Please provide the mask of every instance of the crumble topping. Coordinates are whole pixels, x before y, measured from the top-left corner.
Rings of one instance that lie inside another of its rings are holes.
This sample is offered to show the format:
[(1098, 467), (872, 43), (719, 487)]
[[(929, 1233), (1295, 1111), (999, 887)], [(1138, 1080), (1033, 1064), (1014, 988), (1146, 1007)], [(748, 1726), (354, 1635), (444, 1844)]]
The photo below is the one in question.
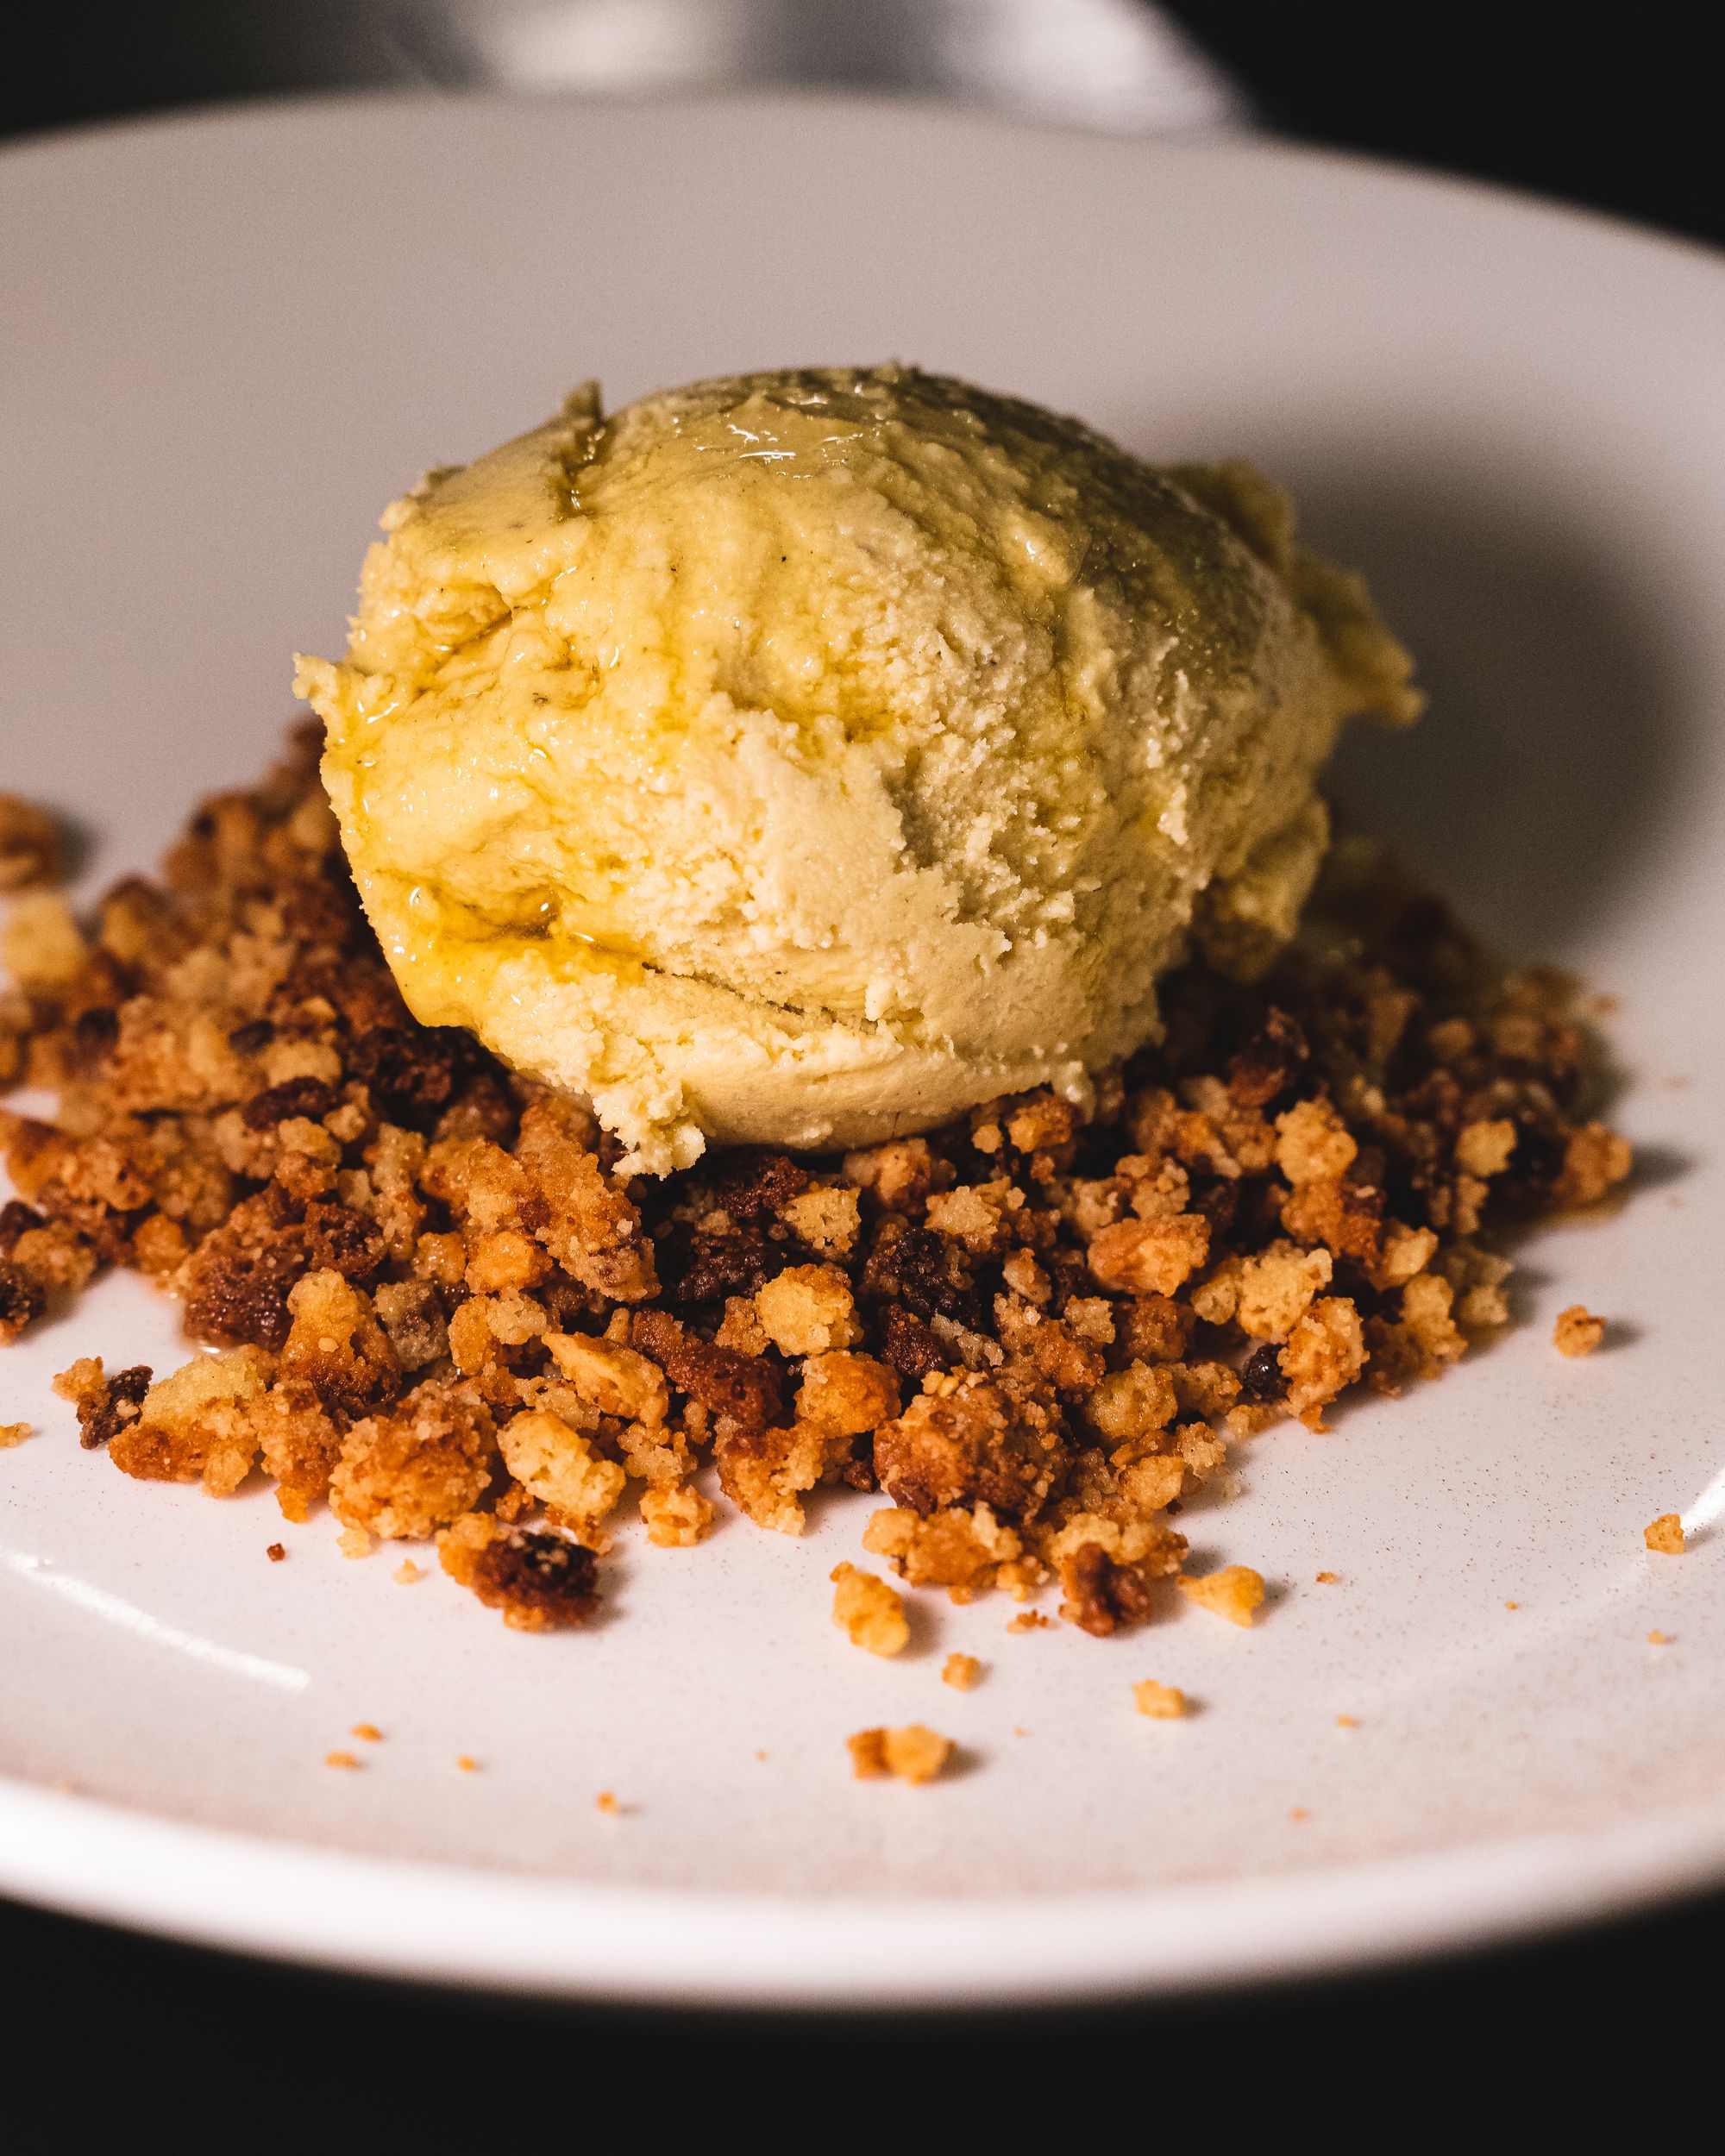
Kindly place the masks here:
[[(317, 729), (304, 728), (262, 786), (206, 801), (154, 881), (126, 877), (83, 919), (47, 889), (14, 904), (4, 939), (15, 988), (0, 998), (0, 1074), (58, 1094), (54, 1120), (0, 1112), (0, 1146), (18, 1196), (0, 1208), (0, 1339), (11, 1338), (115, 1263), (175, 1294), (204, 1355), (165, 1375), (82, 1357), (56, 1380), (88, 1445), (133, 1478), (197, 1482), (220, 1496), (262, 1475), (291, 1521), (327, 1505), (350, 1556), (392, 1542), (435, 1546), (442, 1571), (523, 1632), (579, 1626), (595, 1608), (612, 1539), (637, 1514), (649, 1544), (689, 1547), (727, 1510), (794, 1535), (829, 1487), (880, 1493), (861, 1541), (910, 1587), (1026, 1600), (1057, 1585), (1063, 1620), (1101, 1637), (1167, 1612), (1176, 1591), (1247, 1624), (1264, 1586), (1244, 1565), (1187, 1576), (1180, 1508), (1206, 1487), (1226, 1489), (1232, 1450), (1291, 1417), (1316, 1431), (1361, 1387), (1390, 1395), (1436, 1376), (1508, 1319), (1508, 1258), (1485, 1237), (1545, 1213), (1598, 1203), (1628, 1172), (1628, 1145), (1593, 1117), (1593, 1065), (1572, 983), (1548, 970), (1495, 971), (1447, 913), (1358, 840), (1336, 844), (1297, 940), (1250, 987), (1193, 962), (1165, 981), (1164, 1042), (1097, 1081), (1091, 1113), (1047, 1091), (992, 1102), (937, 1133), (829, 1156), (724, 1148), (661, 1182), (621, 1174), (619, 1149), (583, 1106), (506, 1070), (466, 1034), (412, 1021), (357, 905), (317, 774)], [(886, 1582), (841, 1567), (839, 1622), (878, 1652), (904, 1608)], [(51, 874), (39, 824), (0, 803), (0, 875)]]
[(844, 1561), (830, 1574), (836, 1589), (831, 1612), (833, 1622), (846, 1631), (852, 1644), (879, 1656), (892, 1657), (900, 1652), (909, 1641), (910, 1632), (902, 1597), (882, 1580)]
[(1648, 1550), (1658, 1553), (1673, 1555), (1683, 1554), (1684, 1548), (1684, 1535), (1680, 1515), (1674, 1512), (1662, 1514), (1651, 1522), (1644, 1531), (1644, 1543)]
[(983, 1665), (977, 1658), (955, 1651), (947, 1656), (942, 1668), (942, 1681), (953, 1689), (965, 1690), (972, 1689), (978, 1683), (983, 1673)]
[(1184, 1717), (1188, 1711), (1187, 1697), (1182, 1689), (1146, 1678), (1133, 1683), (1132, 1691), (1136, 1711), (1142, 1716), (1152, 1719), (1177, 1719)]

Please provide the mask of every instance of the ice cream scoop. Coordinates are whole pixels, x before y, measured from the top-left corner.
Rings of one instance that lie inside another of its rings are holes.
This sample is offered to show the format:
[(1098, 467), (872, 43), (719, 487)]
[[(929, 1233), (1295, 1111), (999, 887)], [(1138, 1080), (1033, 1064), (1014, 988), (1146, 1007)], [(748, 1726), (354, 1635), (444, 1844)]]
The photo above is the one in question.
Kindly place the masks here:
[(1157, 978), (1198, 934), (1220, 956), (1249, 966), (1290, 931), (1327, 837), (1315, 782), (1347, 716), (1413, 717), (1408, 657), (1377, 620), (1360, 581), (1295, 548), (1287, 498), (1243, 465), (1153, 469), (1072, 420), (953, 380), (890, 366), (750, 374), (648, 396), (607, 417), (588, 385), (549, 423), (462, 468), (434, 473), (385, 514), (344, 662), (301, 658), (297, 686), (327, 722), (325, 778), (361, 894), (411, 1008), (426, 1024), (467, 1026), (521, 1070), (586, 1096), (641, 1172), (687, 1165), (712, 1140), (836, 1148), (932, 1127), (988, 1098), (1048, 1082), (1071, 1092), (1155, 1035)]

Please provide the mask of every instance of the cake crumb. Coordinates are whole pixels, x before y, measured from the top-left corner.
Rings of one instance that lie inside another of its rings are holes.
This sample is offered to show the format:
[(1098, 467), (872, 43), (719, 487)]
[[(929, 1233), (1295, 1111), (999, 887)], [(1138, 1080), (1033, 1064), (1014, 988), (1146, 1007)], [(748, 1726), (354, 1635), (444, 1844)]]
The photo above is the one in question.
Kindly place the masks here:
[(1684, 1553), (1684, 1536), (1680, 1515), (1673, 1512), (1659, 1515), (1644, 1529), (1644, 1541), (1647, 1550), (1661, 1554), (1676, 1555)]
[(457, 1756), (455, 1763), (458, 1770), (464, 1773), (472, 1773), (478, 1771), (479, 1762), (473, 1755), (464, 1753)]
[(411, 1557), (405, 1557), (395, 1570), (392, 1576), (396, 1584), (410, 1584), (423, 1576), (422, 1569)]
[(361, 1765), (360, 1759), (351, 1752), (344, 1749), (331, 1750), (326, 1754), (324, 1763), (329, 1768), (348, 1771), (358, 1770)]
[(617, 1796), (612, 1791), (604, 1790), (599, 1793), (595, 1801), (597, 1810), (607, 1816), (618, 1816), (621, 1814), (622, 1807)]
[(267, 1545), (266, 1554), (269, 1562), (275, 1564), (283, 1562), (285, 1558), (287, 1552), (285, 1545), (278, 1541)]
[(973, 1689), (979, 1682), (982, 1674), (982, 1664), (977, 1658), (956, 1651), (947, 1657), (942, 1670), (942, 1681), (954, 1689), (963, 1690)]
[(1320, 1570), (1315, 1576), (1316, 1583), (1328, 1585), (1339, 1583), (1339, 1575), (1332, 1570)]
[(1647, 1644), (1653, 1645), (1662, 1645), (1670, 1643), (1669, 1635), (1657, 1628), (1650, 1631), (1647, 1636)]
[(27, 1422), (21, 1422), (0, 1425), (0, 1449), (10, 1449), (22, 1444), (31, 1435), (33, 1426)]
[(1506, 1600), (1503, 1604), (1504, 1608), (1509, 1611), (1518, 1611), (1521, 1606), (1518, 1601), (1513, 1600)]
[(382, 1740), (382, 1732), (376, 1725), (368, 1721), (361, 1721), (354, 1725), (350, 1732), (351, 1735), (366, 1742), (375, 1743)]
[(1337, 1714), (1335, 1720), (1337, 1727), (1346, 1729), (1354, 1729), (1359, 1727), (1358, 1719), (1349, 1714)]
[(1187, 1696), (1180, 1689), (1164, 1684), (1155, 1680), (1147, 1679), (1135, 1683), (1132, 1689), (1138, 1714), (1152, 1719), (1178, 1719), (1185, 1716), (1188, 1710)]
[(1254, 1614), (1264, 1600), (1265, 1587), (1262, 1576), (1249, 1567), (1231, 1564), (1207, 1576), (1177, 1576), (1176, 1585), (1191, 1600), (1239, 1626), (1251, 1626)]
[(1032, 1610), (1026, 1610), (1019, 1613), (1008, 1620), (1006, 1629), (1009, 1633), (1024, 1633), (1044, 1628), (1053, 1628), (1053, 1620), (1042, 1613)]
[(900, 1654), (909, 1640), (909, 1627), (902, 1597), (884, 1581), (844, 1561), (836, 1567), (829, 1576), (836, 1589), (831, 1608), (832, 1621), (846, 1631), (851, 1643), (881, 1657)]
[(1309, 1810), (1303, 1807), (1295, 1807), (1290, 1809), (1289, 1815), (1290, 1821), (1297, 1823), (1308, 1821), (1311, 1815)]
[(856, 1732), (846, 1739), (855, 1778), (874, 1778), (889, 1775), (916, 1785), (933, 1780), (945, 1766), (954, 1749), (951, 1740), (920, 1723), (893, 1727), (878, 1727)]
[(353, 1559), (362, 1558), (369, 1556), (372, 1547), (372, 1537), (364, 1528), (349, 1526), (342, 1530), (337, 1538), (338, 1546), (344, 1557)]
[(1569, 1358), (1577, 1358), (1590, 1354), (1600, 1344), (1606, 1330), (1606, 1320), (1590, 1313), (1582, 1304), (1574, 1304), (1559, 1314), (1554, 1325), (1553, 1342), (1559, 1353)]

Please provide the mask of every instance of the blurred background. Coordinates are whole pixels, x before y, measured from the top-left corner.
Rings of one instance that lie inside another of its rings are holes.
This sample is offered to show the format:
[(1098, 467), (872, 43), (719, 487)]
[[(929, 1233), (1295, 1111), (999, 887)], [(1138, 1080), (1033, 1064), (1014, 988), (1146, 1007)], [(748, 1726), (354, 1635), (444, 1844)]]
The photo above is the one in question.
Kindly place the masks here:
[[(213, 2145), (218, 2128), (292, 2115), (346, 2147), (375, 2127), (430, 2126), (428, 2147), (495, 2135), (581, 2134), (587, 2102), (536, 2091), (592, 2072), (660, 2128), (760, 2103), (764, 2131), (823, 2134), (847, 2087), (884, 2129), (925, 2134), (962, 2111), (968, 2132), (1018, 2127), (1026, 2067), (1082, 2129), (1099, 2076), (1160, 2124), (1180, 2114), (1234, 2128), (1255, 2112), (1401, 2145), (1408, 2115), (1477, 2115), (1482, 2083), (1508, 2075), (1489, 2115), (1505, 2121), (1520, 2100), (1549, 2109), (1576, 2072), (1657, 2084), (1684, 2051), (1725, 1936), (1725, 1896), (1583, 1934), (1416, 1969), (1160, 2006), (1011, 2020), (731, 2021), (564, 2009), (348, 1982), (164, 1946), (0, 1903), (0, 1956), (13, 1978), (4, 2112), (18, 2147), (177, 2151)], [(1533, 189), (1714, 242), (1725, 241), (1725, 200), (1700, 11), (1655, 6), (1609, 18), (1529, 7), (1252, 6), (1214, 0), (65, 0), (10, 13), (0, 65), (0, 135), (7, 138), (216, 103), (334, 91), (655, 96), (785, 84), (981, 102), (1062, 124), (1115, 129), (1262, 128)], [(1358, 2100), (1385, 2070), (1401, 2078), (1396, 2108), (1369, 2128)]]

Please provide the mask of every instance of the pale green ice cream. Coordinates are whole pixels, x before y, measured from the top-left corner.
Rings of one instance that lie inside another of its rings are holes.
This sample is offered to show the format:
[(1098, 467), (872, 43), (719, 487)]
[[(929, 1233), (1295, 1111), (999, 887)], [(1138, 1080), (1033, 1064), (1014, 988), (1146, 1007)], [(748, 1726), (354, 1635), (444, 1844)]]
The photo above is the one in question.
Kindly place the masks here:
[(1248, 958), (1290, 930), (1327, 839), (1315, 782), (1347, 715), (1414, 716), (1408, 656), (1377, 621), (1360, 583), (1295, 549), (1286, 499), (1244, 466), (1152, 470), (1072, 421), (941, 378), (889, 366), (740, 376), (647, 397), (606, 419), (588, 385), (551, 423), (393, 504), (367, 559), (347, 661), (302, 660), (298, 684), (329, 725), (324, 774), (361, 895), (411, 1007), (424, 1023), (469, 1026), (511, 1065), (587, 1097), (647, 1173), (688, 1163), (709, 1140), (837, 1147), (928, 1128), (996, 1094), (1049, 1081), (1072, 1093), (1155, 1033), (1157, 980), (1198, 932)]

